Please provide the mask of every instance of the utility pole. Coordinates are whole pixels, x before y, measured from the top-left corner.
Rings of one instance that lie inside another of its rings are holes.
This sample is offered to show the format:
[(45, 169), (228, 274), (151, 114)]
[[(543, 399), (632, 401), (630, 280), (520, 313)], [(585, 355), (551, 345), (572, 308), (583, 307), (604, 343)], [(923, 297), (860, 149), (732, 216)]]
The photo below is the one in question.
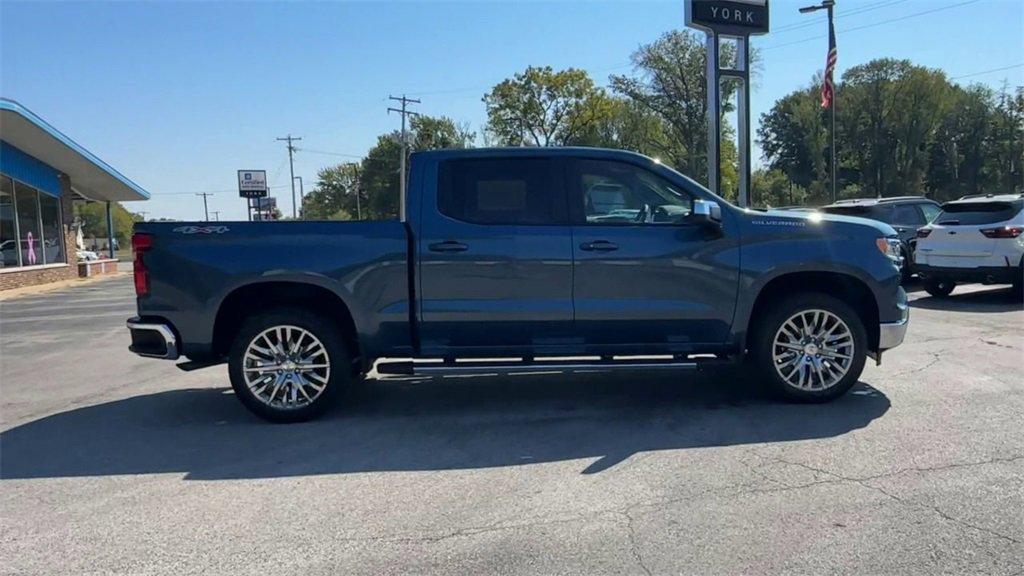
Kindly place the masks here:
[(356, 175), (356, 192), (355, 190), (357, 209), (357, 220), (362, 220), (361, 211), (361, 203), (360, 198), (364, 190), (362, 184), (359, 164), (354, 163), (354, 167)]
[(303, 139), (300, 137), (294, 137), (289, 133), (285, 138), (277, 138), (278, 141), (286, 141), (289, 156), (289, 160), (291, 181), (292, 200), (293, 208), (293, 219), (297, 217), (296, 197), (295, 193), (293, 156), (293, 152), (297, 149), (293, 146), (293, 141), (299, 141)]
[(400, 221), (406, 221), (406, 169), (407, 147), (408, 146), (406, 128), (406, 120), (407, 116), (418, 116), (418, 113), (407, 110), (407, 105), (411, 103), (420, 104), (421, 100), (407, 98), (404, 94), (400, 97), (389, 96), (390, 100), (401, 102), (401, 109), (388, 107), (388, 112), (395, 112), (401, 114), (401, 148), (400, 171), (400, 182), (399, 215)]
[(304, 218), (303, 214), (304, 212), (304, 191), (303, 180), (302, 176), (293, 176), (293, 181), (297, 179), (299, 182), (299, 214)]
[(139, 214), (142, 219), (143, 222), (147, 221), (146, 220), (146, 215), (150, 212), (148, 211), (140, 211), (136, 213)]
[(209, 222), (209, 215), (207, 197), (215, 194), (213, 193), (197, 193), (194, 195), (203, 197), (205, 221)]
[(212, 211), (213, 216), (214, 214), (215, 221), (219, 221), (219, 217), (220, 211)]

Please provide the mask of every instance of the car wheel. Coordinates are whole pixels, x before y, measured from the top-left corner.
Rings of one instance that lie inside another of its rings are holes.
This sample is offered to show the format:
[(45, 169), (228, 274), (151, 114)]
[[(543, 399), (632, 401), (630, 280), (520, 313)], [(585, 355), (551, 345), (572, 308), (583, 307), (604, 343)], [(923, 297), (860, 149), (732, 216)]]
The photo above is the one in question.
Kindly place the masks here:
[(930, 279), (923, 281), (923, 286), (927, 293), (934, 297), (945, 297), (950, 295), (953, 291), (956, 285), (955, 281)]
[(750, 360), (757, 375), (776, 395), (798, 402), (823, 402), (832, 400), (846, 393), (858, 380), (865, 364), (868, 342), (864, 325), (857, 313), (843, 301), (828, 295), (817, 293), (804, 293), (788, 297), (772, 307), (758, 322), (753, 333)]
[(275, 422), (297, 422), (307, 420), (322, 414), (350, 378), (350, 366), (348, 350), (339, 328), (332, 322), (302, 309), (286, 308), (256, 315), (245, 321), (233, 341), (228, 358), (230, 380), (237, 397), (249, 410), (264, 419)]

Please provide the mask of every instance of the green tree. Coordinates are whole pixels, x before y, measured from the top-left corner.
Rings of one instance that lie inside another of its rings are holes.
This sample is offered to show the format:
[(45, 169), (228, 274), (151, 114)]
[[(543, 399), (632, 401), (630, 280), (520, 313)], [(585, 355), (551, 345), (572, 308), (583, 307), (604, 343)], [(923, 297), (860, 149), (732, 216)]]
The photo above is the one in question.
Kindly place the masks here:
[(303, 206), (303, 217), (307, 219), (320, 220), (345, 220), (354, 219), (361, 215), (361, 210), (357, 210), (357, 206), (361, 207), (362, 197), (357, 203), (356, 196), (360, 186), (359, 181), (360, 163), (350, 162), (327, 167), (318, 171), (318, 181), (316, 187), (309, 193), (305, 195)]
[[(74, 217), (82, 223), (82, 231), (85, 238), (97, 238), (102, 244), (108, 236), (106, 210), (106, 203), (96, 202), (87, 203), (75, 202), (74, 207)], [(127, 210), (119, 203), (114, 202), (112, 206), (112, 216), (115, 232), (115, 238), (120, 246), (125, 248), (129, 245), (135, 222), (142, 221), (142, 217)]]
[(777, 208), (783, 206), (803, 205), (807, 199), (807, 191), (801, 186), (795, 184), (784, 171), (777, 169), (766, 170), (760, 169), (752, 172), (751, 197), (751, 205), (757, 207), (770, 207)]
[[(323, 169), (318, 172), (318, 183), (306, 197), (304, 205), (304, 215), (310, 219), (352, 220), (359, 218), (370, 220), (397, 218), (399, 209), (399, 176), (401, 149), (401, 135), (396, 131), (379, 136), (376, 144), (359, 163), (345, 163)], [(476, 134), (446, 117), (416, 116), (411, 122), (408, 136), (412, 152), (440, 148), (464, 148), (472, 145)]]
[(851, 68), (843, 76), (841, 89), (838, 93), (841, 146), (841, 164), (856, 173), (858, 182), (867, 194), (881, 196), (924, 193), (928, 161), (927, 149), (934, 141), (935, 135), (952, 102), (953, 91), (943, 72), (913, 65), (910, 61), (884, 58)]
[(604, 90), (597, 88), (585, 71), (572, 68), (556, 72), (550, 67), (531, 67), (498, 84), (483, 98), (488, 114), (487, 132), (501, 145), (512, 146), (528, 145), (541, 146), (557, 146), (583, 143), (588, 136), (593, 136), (593, 127), (611, 117), (613, 105)]
[(811, 191), (810, 198), (816, 203), (822, 203), (827, 200), (824, 184), (829, 177), (828, 169), (829, 139), (826, 112), (820, 107), (820, 83), (792, 93), (778, 100), (768, 112), (762, 114), (758, 137), (765, 160), (771, 169), (783, 174), (797, 186)]
[[(700, 182), (707, 183), (707, 148), (706, 51), (703, 37), (691, 31), (672, 31), (666, 33), (653, 43), (642, 46), (630, 56), (635, 69), (634, 75), (613, 75), (610, 80), (613, 91), (629, 100), (639, 109), (651, 114), (660, 120), (662, 137), (654, 141), (661, 149), (656, 152), (665, 162)], [(722, 155), (724, 171), (721, 188), (726, 196), (734, 196), (736, 187), (736, 146), (730, 141), (734, 132), (726, 117), (734, 108), (731, 103), (737, 87), (735, 83), (723, 82), (722, 91), (723, 136)], [(734, 46), (727, 44), (722, 47), (722, 62), (729, 62), (735, 59)], [(757, 54), (753, 53), (751, 59), (756, 68)]]

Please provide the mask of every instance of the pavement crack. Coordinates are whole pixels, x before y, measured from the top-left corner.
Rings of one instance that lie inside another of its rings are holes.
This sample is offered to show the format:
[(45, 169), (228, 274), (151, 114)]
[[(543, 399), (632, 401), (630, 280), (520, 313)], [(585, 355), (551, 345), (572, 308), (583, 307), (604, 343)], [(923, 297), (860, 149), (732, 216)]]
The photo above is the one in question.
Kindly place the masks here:
[(978, 340), (984, 344), (1010, 350), (1019, 350), (1015, 347), (1010, 345), (1000, 343), (992, 340), (988, 340), (982, 337), (979, 337)]
[(634, 519), (630, 513), (628, 508), (619, 512), (626, 520), (626, 524), (627, 532), (630, 544), (630, 550), (633, 557), (643, 572), (649, 576), (653, 574), (644, 561), (637, 536), (634, 526)]
[(928, 352), (932, 357), (930, 361), (920, 366), (900, 372), (894, 373), (891, 377), (902, 377), (917, 374), (929, 369), (942, 360), (947, 353), (944, 349), (940, 351)]
[[(849, 477), (821, 468), (798, 462), (791, 461), (780, 458), (774, 458), (777, 462), (804, 468), (830, 477), (833, 480), (824, 480), (787, 488), (790, 489), (801, 489), (817, 485), (844, 482), (852, 483), (877, 492), (905, 506), (928, 510), (948, 521), (965, 528), (969, 528), (1015, 544), (1021, 544), (1022, 541), (992, 529), (976, 525), (951, 515), (935, 505), (909, 501), (889, 492), (883, 488), (869, 483), (872, 481), (896, 476), (910, 472), (915, 472), (919, 473), (1001, 463), (1013, 462), (1024, 459), (1024, 454), (1010, 457), (999, 457), (977, 462), (957, 463), (932, 467), (913, 467), (876, 475), (863, 477)], [(766, 489), (759, 492), (768, 492), (772, 489)]]

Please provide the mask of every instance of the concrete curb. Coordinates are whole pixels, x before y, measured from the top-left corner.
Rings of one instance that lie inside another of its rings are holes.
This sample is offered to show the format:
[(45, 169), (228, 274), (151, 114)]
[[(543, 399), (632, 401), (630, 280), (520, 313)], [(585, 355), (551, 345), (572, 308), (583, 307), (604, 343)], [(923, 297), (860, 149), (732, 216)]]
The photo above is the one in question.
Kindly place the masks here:
[(101, 282), (112, 279), (127, 276), (127, 272), (120, 271), (97, 276), (80, 278), (18, 288), (14, 288), (9, 290), (0, 291), (0, 302), (28, 296), (47, 293), (66, 288)]

